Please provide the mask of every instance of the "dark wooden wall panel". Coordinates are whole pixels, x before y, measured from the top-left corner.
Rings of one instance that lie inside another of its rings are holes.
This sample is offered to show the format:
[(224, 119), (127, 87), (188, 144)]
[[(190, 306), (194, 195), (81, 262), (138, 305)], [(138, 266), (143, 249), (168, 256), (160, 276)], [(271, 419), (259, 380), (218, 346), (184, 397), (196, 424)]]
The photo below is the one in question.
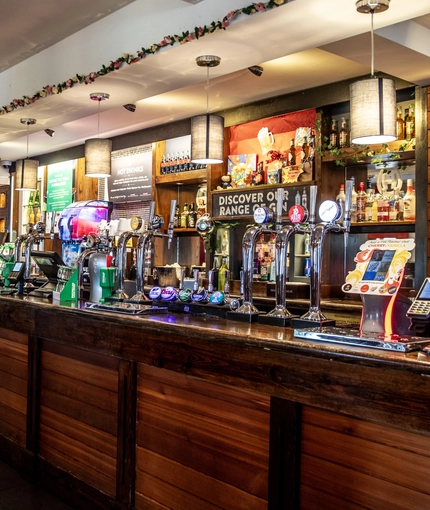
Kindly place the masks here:
[(111, 496), (115, 496), (116, 490), (117, 423), (118, 387), (118, 375), (117, 371), (66, 357), (56, 353), (42, 351), (42, 359), (40, 409), (40, 437), (39, 448), (41, 457), (67, 471)]
[(343, 508), (348, 509), (407, 509), (430, 508), (430, 487), (427, 482), (430, 476), (430, 437), (400, 430), (304, 406), (303, 411), (301, 475), (301, 506), (302, 510)]
[(27, 335), (0, 328), (0, 434), (1, 434), (23, 446), (26, 444), (27, 393), (27, 373), (28, 339)]
[(269, 433), (269, 398), (241, 390), (230, 388), (147, 366), (139, 365), (138, 377), (136, 508), (170, 508), (174, 509), (195, 508), (200, 510), (217, 508), (242, 510), (267, 509)]

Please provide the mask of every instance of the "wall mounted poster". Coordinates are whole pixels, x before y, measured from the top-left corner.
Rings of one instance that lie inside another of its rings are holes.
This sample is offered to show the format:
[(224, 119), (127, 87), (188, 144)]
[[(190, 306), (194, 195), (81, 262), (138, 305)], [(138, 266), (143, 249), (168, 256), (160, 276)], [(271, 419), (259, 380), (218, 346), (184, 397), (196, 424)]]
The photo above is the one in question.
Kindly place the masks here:
[(115, 203), (141, 201), (150, 201), (152, 197), (152, 145), (150, 144), (112, 152), (112, 167), (111, 175), (108, 179), (109, 200)]
[(48, 166), (47, 189), (47, 212), (57, 211), (61, 211), (66, 207), (72, 203), (72, 189), (73, 179), (74, 161), (68, 161), (60, 163), (54, 164)]

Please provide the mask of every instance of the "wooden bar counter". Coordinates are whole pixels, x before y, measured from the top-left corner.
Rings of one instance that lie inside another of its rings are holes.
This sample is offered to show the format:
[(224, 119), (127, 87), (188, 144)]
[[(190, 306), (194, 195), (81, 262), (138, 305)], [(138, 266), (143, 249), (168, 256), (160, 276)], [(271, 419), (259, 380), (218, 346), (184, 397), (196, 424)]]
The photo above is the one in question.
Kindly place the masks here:
[(0, 456), (31, 480), (38, 481), (77, 509), (289, 509), (430, 509), (430, 362), (415, 353), (406, 354), (299, 340), (290, 328), (242, 324), (221, 319), (167, 313), (141, 318), (70, 308), (28, 298), (0, 297)]

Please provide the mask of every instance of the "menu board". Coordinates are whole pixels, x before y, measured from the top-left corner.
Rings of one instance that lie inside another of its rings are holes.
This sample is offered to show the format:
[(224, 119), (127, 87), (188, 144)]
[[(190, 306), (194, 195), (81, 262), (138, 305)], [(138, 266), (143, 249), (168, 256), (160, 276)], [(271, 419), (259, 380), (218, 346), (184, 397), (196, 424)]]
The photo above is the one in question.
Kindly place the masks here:
[(112, 152), (111, 176), (108, 179), (109, 200), (115, 203), (141, 201), (150, 201), (152, 197), (152, 145), (149, 144)]
[(53, 164), (48, 166), (47, 191), (47, 212), (57, 211), (61, 211), (70, 204), (72, 203), (72, 190), (74, 161), (67, 161), (61, 163)]

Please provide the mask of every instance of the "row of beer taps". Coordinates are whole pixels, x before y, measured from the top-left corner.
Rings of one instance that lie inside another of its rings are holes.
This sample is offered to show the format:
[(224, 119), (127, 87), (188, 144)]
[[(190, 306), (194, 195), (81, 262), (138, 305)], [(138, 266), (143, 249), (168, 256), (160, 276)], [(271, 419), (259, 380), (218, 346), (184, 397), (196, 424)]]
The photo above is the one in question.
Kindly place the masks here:
[[(345, 186), (346, 196), (344, 204), (328, 200), (320, 204), (319, 212), (322, 222), (316, 223), (316, 216), (317, 186), (310, 186), (309, 201), (309, 211), (302, 207), (296, 205), (290, 208), (289, 213), (290, 224), (283, 225), (283, 216), (284, 188), (277, 189), (277, 200), (276, 221), (273, 211), (267, 208), (260, 208), (255, 211), (254, 218), (257, 224), (250, 227), (245, 232), (242, 243), (243, 263), (243, 302), (238, 309), (227, 314), (230, 318), (252, 322), (257, 319), (259, 322), (285, 325), (294, 317), (286, 307), (286, 286), (288, 274), (288, 248), (293, 235), (310, 235), (310, 308), (300, 319), (311, 324), (322, 324), (328, 321), (320, 309), (321, 293), (321, 271), (322, 251), (325, 238), (328, 232), (341, 233), (345, 234), (345, 244), (350, 229), (352, 181), (348, 180)], [(262, 234), (276, 234), (275, 243), (275, 306), (268, 314), (261, 314), (254, 304), (252, 292), (254, 254), (257, 240)]]

